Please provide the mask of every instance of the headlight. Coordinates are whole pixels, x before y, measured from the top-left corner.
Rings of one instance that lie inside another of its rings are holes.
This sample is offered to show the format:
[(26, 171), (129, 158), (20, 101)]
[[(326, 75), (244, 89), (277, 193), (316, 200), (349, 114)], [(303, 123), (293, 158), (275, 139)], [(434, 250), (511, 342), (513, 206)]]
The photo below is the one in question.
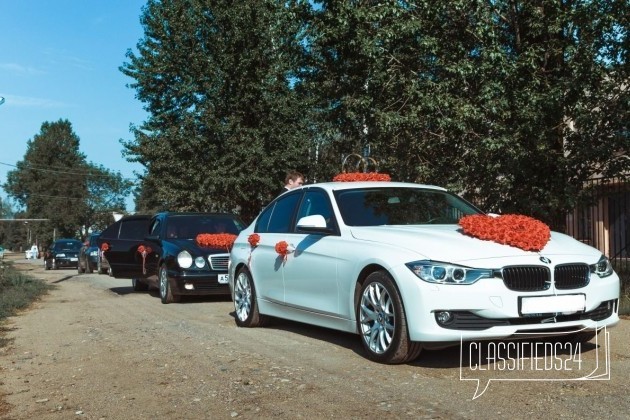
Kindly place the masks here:
[(188, 268), (192, 266), (193, 260), (191, 254), (187, 251), (182, 251), (178, 254), (177, 258), (177, 261), (180, 267), (183, 268)]
[(407, 263), (406, 266), (417, 276), (422, 280), (430, 283), (449, 284), (472, 284), (481, 279), (494, 277), (491, 269), (482, 269), (472, 268), (445, 263), (425, 260)]
[(609, 276), (614, 272), (613, 268), (610, 262), (606, 257), (602, 255), (598, 262), (595, 264), (590, 265), (590, 269), (591, 273), (595, 273), (601, 278)]
[(195, 266), (198, 268), (203, 268), (205, 265), (205, 261), (203, 257), (196, 257), (194, 263), (195, 261)]

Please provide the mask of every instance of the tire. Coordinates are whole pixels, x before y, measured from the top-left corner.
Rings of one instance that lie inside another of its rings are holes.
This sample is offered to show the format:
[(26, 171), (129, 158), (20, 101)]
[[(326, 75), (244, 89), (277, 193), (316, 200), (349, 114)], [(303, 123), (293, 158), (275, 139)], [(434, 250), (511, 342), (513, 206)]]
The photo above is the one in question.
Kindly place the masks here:
[(92, 266), (89, 261), (86, 260), (86, 269), (87, 273), (92, 274), (93, 272), (94, 271)]
[(369, 359), (380, 363), (397, 364), (408, 362), (418, 357), (422, 349), (421, 343), (410, 341), (408, 334), (406, 317), (399, 293), (391, 277), (385, 271), (378, 271), (369, 275), (360, 290), (359, 298), (356, 309), (357, 328), (361, 337), (361, 341)]
[(103, 269), (101, 261), (100, 257), (97, 263), (97, 272), (100, 276), (100, 274), (104, 274), (106, 272)]
[(232, 299), (234, 303), (236, 324), (240, 327), (246, 327), (251, 328), (264, 326), (268, 322), (269, 318), (259, 313), (255, 288), (251, 274), (247, 268), (243, 267), (238, 272), (234, 281), (233, 294)]
[(52, 265), (51, 269), (56, 270), (58, 269), (55, 259), (53, 259), (52, 264)]
[(169, 282), (166, 269), (164, 265), (161, 265), (159, 271), (159, 289), (160, 293), (161, 301), (164, 304), (176, 303), (179, 302), (181, 297), (172, 293), (172, 289)]
[(83, 274), (84, 272), (84, 270), (82, 270), (80, 263), (77, 266), (77, 271), (79, 275)]
[(132, 278), (132, 287), (134, 291), (147, 291), (148, 289), (148, 285), (137, 278)]

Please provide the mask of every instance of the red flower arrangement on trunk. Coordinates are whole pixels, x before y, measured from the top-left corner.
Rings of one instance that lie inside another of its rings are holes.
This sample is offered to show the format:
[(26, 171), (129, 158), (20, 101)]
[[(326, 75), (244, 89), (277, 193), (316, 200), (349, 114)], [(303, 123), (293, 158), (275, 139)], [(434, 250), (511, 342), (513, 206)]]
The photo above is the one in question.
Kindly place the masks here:
[(153, 251), (150, 247), (142, 245), (140, 245), (137, 250), (137, 252), (141, 254), (143, 261), (143, 274), (146, 274), (146, 269), (145, 264), (147, 255), (148, 255)]
[(101, 246), (101, 251), (104, 252), (108, 251), (110, 248), (108, 243), (103, 243)]
[(374, 172), (365, 172), (367, 173), (359, 172), (355, 172), (351, 173), (341, 173), (336, 175), (333, 179), (333, 181), (338, 182), (347, 182), (370, 181), (375, 181), (388, 182), (392, 180), (389, 174), (380, 173)]
[(237, 236), (238, 235), (223, 233), (218, 234), (201, 234), (197, 235), (196, 240), (197, 244), (203, 247), (220, 248), (224, 248), (228, 251), (231, 249)]
[(501, 244), (513, 246), (528, 251), (541, 251), (550, 239), (550, 228), (545, 224), (538, 220), (527, 216), (510, 214), (496, 217), (484, 215), (473, 215), (465, 216), (460, 219), (459, 224), (463, 229), (464, 233), (477, 238), (485, 240), (490, 240)]

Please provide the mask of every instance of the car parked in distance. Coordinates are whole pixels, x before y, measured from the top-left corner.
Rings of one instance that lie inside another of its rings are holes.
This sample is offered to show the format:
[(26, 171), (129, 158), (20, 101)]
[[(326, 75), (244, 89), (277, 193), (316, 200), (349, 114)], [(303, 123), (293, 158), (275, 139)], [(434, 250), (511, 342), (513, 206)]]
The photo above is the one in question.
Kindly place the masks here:
[(97, 240), (101, 233), (91, 233), (88, 238), (81, 248), (79, 255), (78, 274), (86, 273), (92, 273), (95, 271), (99, 274), (104, 274), (109, 272), (109, 263), (98, 245)]
[(285, 193), (272, 201), (250, 225), (239, 234), (232, 247), (229, 284), (234, 304), (236, 325), (243, 327), (261, 326), (272, 316), (358, 334), (368, 358), (381, 363), (403, 363), (415, 359), (423, 348), (439, 349), (465, 341), (509, 339), (526, 335), (530, 338), (564, 334), (573, 342), (589, 341), (600, 329), (618, 324), (620, 281), (607, 258), (601, 252), (566, 235), (551, 231), (543, 222), (521, 215), (487, 215), (460, 197), (440, 187), (397, 182), (333, 182), (303, 186)]
[(77, 268), (78, 264), (78, 258), (80, 250), (83, 244), (79, 240), (68, 238), (63, 239), (57, 239), (49, 246), (45, 253), (44, 262), (45, 270), (64, 268)]
[(110, 264), (112, 275), (117, 278), (131, 278), (134, 291), (142, 291), (154, 286), (159, 289), (161, 301), (166, 304), (180, 301), (182, 296), (223, 294), (228, 296), (230, 292), (227, 282), (229, 248), (222, 246), (213, 247), (201, 244), (198, 240), (198, 235), (232, 235), (232, 241), (245, 226), (238, 216), (225, 213), (189, 213), (164, 212), (151, 216), (130, 216), (124, 217), (103, 231), (98, 239), (99, 244)]

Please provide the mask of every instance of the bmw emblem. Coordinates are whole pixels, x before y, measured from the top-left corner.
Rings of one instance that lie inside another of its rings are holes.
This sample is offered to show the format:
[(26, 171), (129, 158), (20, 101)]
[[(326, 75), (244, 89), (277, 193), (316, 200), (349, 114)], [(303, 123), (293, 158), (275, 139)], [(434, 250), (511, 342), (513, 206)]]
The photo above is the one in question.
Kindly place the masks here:
[(541, 257), (539, 258), (542, 262), (547, 264), (551, 264), (551, 260), (548, 258), (543, 256), (539, 256)]

